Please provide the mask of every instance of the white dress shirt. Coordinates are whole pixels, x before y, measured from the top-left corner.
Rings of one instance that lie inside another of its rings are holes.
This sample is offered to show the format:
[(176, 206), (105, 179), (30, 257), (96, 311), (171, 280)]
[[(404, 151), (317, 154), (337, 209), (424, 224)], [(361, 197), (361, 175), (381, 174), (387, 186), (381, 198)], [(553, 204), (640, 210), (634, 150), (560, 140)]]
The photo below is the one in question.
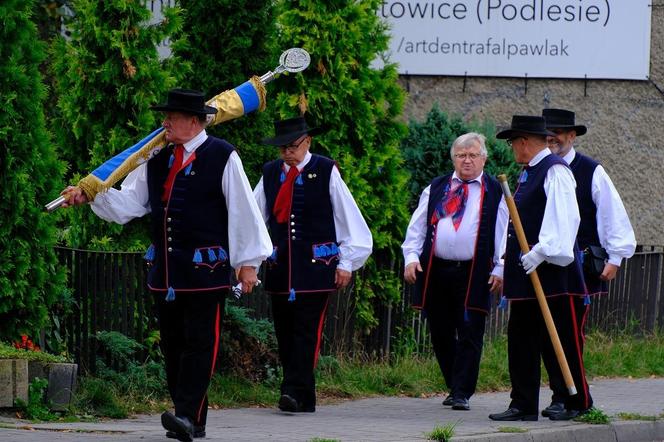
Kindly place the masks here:
[[(436, 229), (436, 241), (434, 247), (434, 255), (439, 258), (450, 260), (459, 260), (463, 261), (473, 259), (479, 226), (481, 209), (480, 204), (483, 172), (470, 182), (468, 186), (468, 195), (465, 210), (459, 228), (455, 230), (451, 216), (439, 219)], [(425, 188), (420, 197), (418, 205), (411, 218), (402, 247), (405, 265), (419, 261), (423, 248), (429, 223), (427, 216), (430, 192), (430, 185)], [(494, 254), (493, 259), (494, 267), (491, 273), (502, 278), (504, 265), (501, 252), (502, 236), (508, 219), (506, 215), (499, 212), (494, 238)], [(450, 192), (454, 191), (462, 182), (454, 171)]]
[[(251, 193), (251, 189), (238, 154), (233, 150), (220, 177), (220, 183), (228, 212), (229, 258), (231, 267), (238, 269), (242, 266), (258, 267), (272, 252), (272, 244), (256, 203)], [(103, 220), (124, 224), (135, 218), (143, 216), (151, 212), (147, 181), (147, 163), (144, 163), (128, 174), (122, 183), (120, 190), (112, 188), (106, 192), (98, 193), (91, 205), (92, 210)], [(196, 149), (208, 139), (205, 129), (185, 144), (183, 162), (187, 160)]]
[[(607, 252), (609, 256), (608, 262), (619, 267), (623, 259), (633, 256), (636, 246), (635, 235), (627, 213), (621, 199), (610, 178), (602, 166), (598, 165), (593, 174), (591, 188), (592, 199), (597, 209), (596, 217), (597, 231), (601, 245)], [(573, 147), (563, 158), (569, 165), (577, 155)]]
[[(576, 238), (580, 221), (580, 215), (575, 192), (576, 182), (570, 169), (562, 164), (556, 164), (548, 169), (543, 185), (547, 199), (542, 222), (538, 238), (539, 242), (534, 245), (532, 249), (544, 255), (547, 262), (561, 266), (567, 266), (575, 260), (573, 248)], [(549, 149), (545, 148), (534, 156), (529, 163), (530, 167), (534, 166), (547, 156), (552, 154)], [(507, 205), (503, 199), (498, 210), (508, 214)], [(503, 243), (501, 250), (505, 251), (507, 228), (503, 233)]]
[[(372, 235), (355, 201), (335, 165), (330, 176), (329, 191), (333, 210), (336, 235), (336, 241), (339, 245), (339, 260), (336, 268), (352, 272), (362, 267), (372, 252)], [(271, 215), (268, 211), (262, 176), (253, 192), (265, 224)], [(311, 153), (307, 151), (304, 160), (295, 167), (300, 171), (306, 166), (312, 157)], [(288, 173), (291, 167), (284, 163), (285, 172)]]

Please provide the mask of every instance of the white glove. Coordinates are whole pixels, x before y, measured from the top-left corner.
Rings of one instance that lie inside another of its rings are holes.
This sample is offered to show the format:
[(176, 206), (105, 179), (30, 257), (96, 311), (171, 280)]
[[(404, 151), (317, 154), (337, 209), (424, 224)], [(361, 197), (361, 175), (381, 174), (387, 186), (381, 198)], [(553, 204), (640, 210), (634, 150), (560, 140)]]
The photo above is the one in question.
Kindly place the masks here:
[(532, 273), (545, 259), (545, 255), (538, 251), (534, 249), (521, 257), (521, 262), (523, 267), (527, 274)]

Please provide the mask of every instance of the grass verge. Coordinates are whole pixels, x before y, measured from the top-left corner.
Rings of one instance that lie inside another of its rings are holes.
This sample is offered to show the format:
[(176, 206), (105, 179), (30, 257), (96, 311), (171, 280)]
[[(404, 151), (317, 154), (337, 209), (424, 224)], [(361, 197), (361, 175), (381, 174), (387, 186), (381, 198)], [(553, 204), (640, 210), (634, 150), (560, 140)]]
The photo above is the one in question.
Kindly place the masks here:
[[(378, 361), (365, 358), (350, 358), (323, 356), (319, 361), (317, 376), (317, 388), (320, 404), (374, 396), (396, 396), (427, 397), (447, 390), (434, 357), (420, 356), (396, 357), (391, 361)], [(614, 377), (624, 377), (645, 378), (655, 376), (664, 376), (664, 336), (658, 334), (636, 337), (626, 333), (610, 335), (594, 331), (587, 336), (585, 351), (586, 368), (589, 378)], [(156, 388), (154, 375), (148, 376), (136, 368), (136, 374), (123, 379), (132, 379), (129, 386), (118, 384), (122, 388), (114, 387), (107, 381), (96, 381), (92, 378), (85, 378), (79, 393), (80, 406), (73, 410), (74, 414), (99, 416), (120, 417), (139, 412), (159, 412), (169, 407), (169, 401), (164, 389), (165, 381), (159, 381), (162, 389)], [(258, 406), (274, 406), (278, 400), (280, 373), (276, 372), (263, 382), (255, 383), (239, 377), (214, 375), (209, 392), (209, 403), (215, 408)], [(478, 392), (504, 390), (510, 388), (507, 360), (507, 344), (505, 336), (485, 342), (478, 383)], [(151, 383), (144, 387), (145, 379), (151, 379)]]

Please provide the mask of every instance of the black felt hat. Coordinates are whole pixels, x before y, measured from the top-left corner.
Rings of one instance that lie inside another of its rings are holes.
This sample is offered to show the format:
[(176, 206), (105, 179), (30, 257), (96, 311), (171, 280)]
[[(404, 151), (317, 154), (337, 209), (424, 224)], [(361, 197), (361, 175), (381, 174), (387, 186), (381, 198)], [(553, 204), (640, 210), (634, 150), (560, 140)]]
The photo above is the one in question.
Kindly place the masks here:
[(261, 143), (274, 146), (284, 146), (290, 144), (305, 134), (314, 135), (324, 132), (321, 128), (309, 128), (306, 121), (302, 116), (288, 119), (274, 121), (275, 137), (263, 139)]
[(538, 116), (530, 116), (514, 115), (509, 129), (503, 130), (496, 135), (496, 138), (501, 139), (507, 139), (512, 137), (513, 135), (522, 133), (546, 136), (555, 136), (555, 134), (547, 130), (546, 127), (544, 117)]
[(173, 111), (181, 112), (196, 115), (216, 114), (218, 109), (206, 105), (203, 93), (199, 91), (186, 89), (172, 89), (168, 94), (167, 103), (152, 106), (151, 109), (164, 112)]
[(583, 135), (588, 131), (585, 125), (575, 125), (575, 113), (569, 110), (557, 109), (544, 109), (541, 114), (545, 119), (547, 129), (556, 129), (575, 130), (577, 136)]

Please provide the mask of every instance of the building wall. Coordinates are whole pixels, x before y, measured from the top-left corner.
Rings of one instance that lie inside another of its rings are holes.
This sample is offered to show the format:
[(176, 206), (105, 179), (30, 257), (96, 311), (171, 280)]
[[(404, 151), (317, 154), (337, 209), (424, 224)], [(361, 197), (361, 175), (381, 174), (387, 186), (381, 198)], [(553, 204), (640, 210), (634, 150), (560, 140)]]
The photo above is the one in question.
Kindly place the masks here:
[(577, 149), (601, 161), (622, 197), (635, 230), (638, 244), (664, 245), (664, 0), (653, 0), (650, 66), (650, 81), (579, 80), (507, 78), (408, 76), (401, 76), (402, 84), (409, 94), (405, 110), (406, 118), (422, 120), (436, 101), (445, 112), (462, 115), (466, 119), (489, 119), (499, 127), (509, 126), (512, 114), (539, 115), (543, 107), (564, 108), (576, 111), (576, 123), (588, 126), (588, 133), (577, 139)]

